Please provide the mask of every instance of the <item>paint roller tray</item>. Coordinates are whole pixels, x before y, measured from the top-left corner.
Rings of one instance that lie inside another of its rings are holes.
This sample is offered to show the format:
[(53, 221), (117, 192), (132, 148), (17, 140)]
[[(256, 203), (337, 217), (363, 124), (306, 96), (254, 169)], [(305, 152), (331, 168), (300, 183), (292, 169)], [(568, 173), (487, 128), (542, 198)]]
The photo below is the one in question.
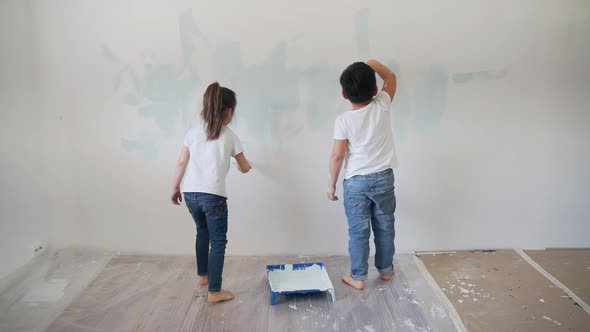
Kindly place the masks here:
[(335, 297), (333, 285), (323, 263), (317, 262), (315, 263), (285, 264), (275, 265), (267, 265), (266, 269), (271, 291), (270, 304), (274, 305), (279, 294), (296, 294), (327, 291), (330, 295), (332, 303), (335, 301)]

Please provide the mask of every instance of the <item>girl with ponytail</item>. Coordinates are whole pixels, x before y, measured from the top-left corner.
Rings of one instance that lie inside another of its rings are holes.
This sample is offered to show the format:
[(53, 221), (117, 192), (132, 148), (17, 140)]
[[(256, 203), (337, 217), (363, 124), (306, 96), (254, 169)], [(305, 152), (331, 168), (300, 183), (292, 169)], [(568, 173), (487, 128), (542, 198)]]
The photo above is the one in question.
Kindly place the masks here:
[[(228, 215), (225, 179), (230, 167), (230, 157), (236, 158), (239, 172), (247, 173), (251, 167), (243, 152), (240, 140), (228, 126), (232, 120), (237, 102), (235, 92), (214, 82), (208, 86), (204, 95), (201, 116), (204, 124), (190, 129), (186, 135), (177, 165), (171, 200), (174, 205), (181, 205), (183, 192), (185, 202), (196, 225), (196, 237), (195, 248), (199, 285), (208, 285), (208, 302), (219, 302), (233, 299), (233, 293), (221, 289), (225, 250), (227, 242), (227, 224)], [(182, 180), (182, 191), (180, 185)]]

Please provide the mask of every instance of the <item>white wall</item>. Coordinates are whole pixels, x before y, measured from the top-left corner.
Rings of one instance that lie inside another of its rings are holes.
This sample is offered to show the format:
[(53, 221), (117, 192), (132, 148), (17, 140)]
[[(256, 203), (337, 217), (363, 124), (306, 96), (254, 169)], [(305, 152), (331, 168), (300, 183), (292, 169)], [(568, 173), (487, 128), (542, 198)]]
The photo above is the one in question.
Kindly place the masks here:
[(0, 249), (1, 255), (0, 278), (26, 262), (33, 256), (33, 247), (36, 242), (47, 244), (49, 236), (48, 226), (45, 218), (42, 188), (43, 176), (39, 173), (43, 168), (43, 163), (39, 161), (42, 152), (40, 130), (39, 92), (35, 60), (36, 44), (35, 36), (36, 32), (31, 1), (10, 1), (0, 1), (0, 46), (2, 50), (0, 60), (0, 171), (0, 187), (3, 191), (0, 195)]
[(187, 125), (197, 121), (200, 97), (209, 81), (218, 80), (238, 93), (237, 117), (234, 126), (257, 170), (244, 176), (232, 170), (228, 178), (230, 214), (229, 254), (296, 254), (347, 253), (347, 228), (341, 200), (336, 204), (324, 198), (333, 119), (347, 107), (339, 95), (338, 73), (358, 58), (377, 57), (393, 67), (399, 77), (399, 87), (393, 110), (400, 168), (396, 171), (398, 248), (402, 251), (494, 247), (539, 247), (590, 246), (586, 200), (590, 192), (590, 162), (589, 57), (590, 8), (586, 1), (418, 1), (365, 1), (362, 9), (356, 1), (169, 1), (69, 1), (36, 2), (42, 76), (47, 129), (63, 144), (56, 155), (47, 152), (57, 174), (67, 175), (52, 195), (64, 222), (53, 228), (56, 243), (89, 245), (121, 250), (175, 253), (191, 253), (194, 227), (186, 209), (168, 204), (173, 167)]

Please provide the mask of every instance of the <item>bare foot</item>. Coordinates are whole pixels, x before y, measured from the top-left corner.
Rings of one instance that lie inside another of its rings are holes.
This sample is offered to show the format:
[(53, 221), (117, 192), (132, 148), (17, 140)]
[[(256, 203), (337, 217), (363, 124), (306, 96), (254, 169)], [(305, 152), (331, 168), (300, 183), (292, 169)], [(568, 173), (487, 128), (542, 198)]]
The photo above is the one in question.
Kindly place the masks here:
[(231, 292), (224, 290), (222, 290), (218, 292), (208, 292), (208, 302), (213, 303), (230, 300), (234, 298), (233, 294)]
[(350, 274), (346, 274), (342, 279), (343, 281), (354, 288), (361, 290), (364, 289), (365, 285), (365, 281), (363, 280), (354, 280)]
[(380, 279), (384, 281), (388, 281), (393, 277), (393, 273), (389, 274), (382, 274), (380, 275)]
[(207, 285), (208, 283), (208, 276), (204, 275), (206, 276), (199, 276), (199, 285), (204, 286), (202, 285)]

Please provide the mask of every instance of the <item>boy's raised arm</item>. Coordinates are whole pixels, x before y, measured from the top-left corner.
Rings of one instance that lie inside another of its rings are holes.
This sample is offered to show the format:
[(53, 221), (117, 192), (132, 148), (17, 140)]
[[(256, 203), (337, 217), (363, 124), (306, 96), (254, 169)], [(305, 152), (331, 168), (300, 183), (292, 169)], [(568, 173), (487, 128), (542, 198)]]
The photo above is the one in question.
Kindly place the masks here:
[(382, 89), (384, 91), (390, 96), (391, 100), (393, 100), (395, 94), (396, 88), (396, 75), (387, 67), (375, 59), (370, 59), (367, 63), (379, 76), (384, 82)]

